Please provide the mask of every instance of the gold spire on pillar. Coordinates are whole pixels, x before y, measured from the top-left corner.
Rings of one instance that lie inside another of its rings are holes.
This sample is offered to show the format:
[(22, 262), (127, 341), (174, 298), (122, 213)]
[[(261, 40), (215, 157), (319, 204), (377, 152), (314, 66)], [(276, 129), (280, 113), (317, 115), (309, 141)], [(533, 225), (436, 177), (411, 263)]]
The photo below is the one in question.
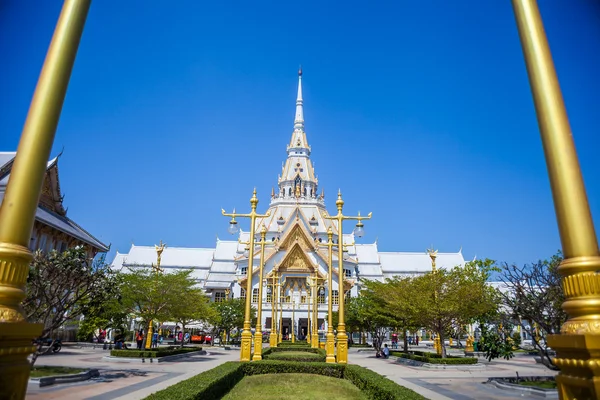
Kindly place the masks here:
[(27, 358), (35, 349), (31, 342), (42, 332), (42, 324), (27, 324), (21, 305), (25, 295), (25, 287), (32, 255), (28, 248), (47, 164), (77, 51), (91, 0), (65, 0), (45, 59), (24, 126), (0, 212), (0, 384), (3, 398), (16, 399), (25, 398), (30, 366)]
[(600, 277), (600, 253), (583, 180), (563, 99), (539, 10), (535, 0), (512, 0), (537, 115), (554, 202), (564, 258), (558, 270), (562, 277), (562, 285), (566, 299), (562, 306), (570, 317), (562, 327), (560, 335), (548, 335), (548, 343), (557, 353), (554, 363), (561, 371), (557, 378), (559, 397), (563, 399), (595, 399), (600, 397), (600, 370), (596, 367), (600, 361)]

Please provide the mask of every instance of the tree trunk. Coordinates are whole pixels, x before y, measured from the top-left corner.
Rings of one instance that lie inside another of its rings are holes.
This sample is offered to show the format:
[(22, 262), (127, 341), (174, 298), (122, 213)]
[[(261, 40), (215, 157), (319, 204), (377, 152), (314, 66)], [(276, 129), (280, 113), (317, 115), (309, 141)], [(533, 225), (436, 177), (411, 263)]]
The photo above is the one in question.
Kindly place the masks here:
[(441, 357), (443, 358), (447, 358), (446, 349), (444, 342), (444, 338), (440, 331), (438, 334), (441, 350)]
[(405, 330), (404, 333), (403, 344), (405, 354), (406, 353), (408, 353), (408, 331)]
[(183, 348), (184, 347), (185, 335), (184, 330), (185, 332), (185, 325), (186, 324), (182, 323), (182, 328), (181, 333), (182, 331), (182, 337), (181, 344), (180, 348)]

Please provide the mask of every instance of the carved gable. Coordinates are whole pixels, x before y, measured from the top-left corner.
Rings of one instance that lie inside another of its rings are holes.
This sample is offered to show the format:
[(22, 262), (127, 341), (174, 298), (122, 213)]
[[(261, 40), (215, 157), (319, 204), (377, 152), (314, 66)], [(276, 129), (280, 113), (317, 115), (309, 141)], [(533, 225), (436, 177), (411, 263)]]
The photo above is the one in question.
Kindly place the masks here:
[(304, 251), (314, 250), (314, 244), (308, 235), (299, 223), (296, 223), (288, 232), (284, 237), (281, 244), (279, 246), (280, 249), (288, 249), (292, 248), (295, 244), (299, 244)]

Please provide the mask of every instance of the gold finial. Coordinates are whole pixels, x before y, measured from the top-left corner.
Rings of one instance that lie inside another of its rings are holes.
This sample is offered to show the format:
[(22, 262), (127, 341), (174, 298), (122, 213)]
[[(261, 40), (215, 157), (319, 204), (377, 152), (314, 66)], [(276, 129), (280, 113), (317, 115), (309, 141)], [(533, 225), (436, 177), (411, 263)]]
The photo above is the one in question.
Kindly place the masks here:
[(272, 186), (271, 198), (274, 198), (275, 196), (274, 186), (273, 188)]
[(337, 205), (339, 209), (340, 208), (343, 206), (344, 202), (342, 199), (342, 197), (341, 190), (338, 190), (338, 197), (336, 203), (336, 207)]
[(165, 242), (164, 244), (161, 238), (159, 245), (155, 245), (155, 249), (157, 253), (158, 258), (160, 258), (162, 254), (162, 253), (166, 247), (166, 246)]
[(263, 237), (266, 235), (267, 231), (267, 230), (264, 224), (263, 224), (261, 228), (260, 232)]
[(327, 231), (327, 233), (329, 240), (330, 241), (331, 241), (333, 234), (333, 230), (331, 226), (330, 225)]
[(252, 198), (250, 200), (251, 206), (255, 209), (259, 201), (257, 197), (256, 187), (255, 189), (254, 187)]

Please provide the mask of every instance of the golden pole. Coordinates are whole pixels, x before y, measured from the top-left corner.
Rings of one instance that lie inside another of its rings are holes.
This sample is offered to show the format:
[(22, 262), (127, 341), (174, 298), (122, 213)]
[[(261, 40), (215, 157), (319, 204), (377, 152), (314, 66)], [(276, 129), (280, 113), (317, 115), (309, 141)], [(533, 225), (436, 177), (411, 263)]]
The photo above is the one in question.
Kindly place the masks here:
[(313, 334), (311, 347), (316, 348), (320, 347), (319, 346), (318, 323), (318, 300), (319, 282), (317, 272), (315, 272), (315, 277), (314, 281), (315, 283), (314, 287), (313, 308)]
[(561, 91), (536, 0), (512, 0), (537, 115), (553, 197), (564, 257), (558, 270), (562, 277), (562, 285), (566, 299), (562, 307), (570, 316), (561, 329), (561, 335), (549, 335), (547, 339), (550, 346), (558, 352), (554, 362), (561, 370), (557, 378), (559, 397), (563, 399), (599, 398), (600, 391), (600, 371), (597, 367), (600, 344), (600, 276), (597, 272), (600, 268), (600, 253), (573, 139)]
[(326, 363), (335, 363), (335, 336), (333, 332), (332, 313), (332, 276), (333, 272), (332, 267), (333, 262), (332, 258), (333, 252), (333, 231), (330, 225), (327, 231), (328, 240), (326, 244), (320, 245), (328, 248), (328, 279), (327, 283), (328, 285), (328, 324), (326, 338)]
[(295, 332), (294, 328), (295, 312), (295, 300), (292, 300), (292, 314), (291, 333), (291, 339), (292, 343), (295, 343), (295, 336), (294, 332)]
[[(437, 255), (438, 251), (437, 250), (429, 249), (427, 252), (431, 259), (432, 263), (432, 273), (435, 274), (437, 273), (436, 260)], [(434, 339), (434, 349), (436, 350), (437, 354), (441, 354), (442, 352), (442, 345), (440, 341), (439, 332), (436, 332), (436, 335)], [(437, 289), (435, 289), (434, 296), (434, 297), (437, 302)]]
[(345, 329), (344, 314), (345, 293), (344, 288), (343, 250), (343, 233), (342, 226), (343, 220), (358, 220), (358, 225), (362, 226), (362, 220), (371, 219), (372, 213), (369, 213), (367, 217), (361, 217), (360, 214), (356, 217), (346, 216), (342, 213), (344, 202), (342, 198), (341, 191), (339, 191), (336, 205), (338, 212), (336, 216), (330, 216), (323, 212), (323, 218), (331, 220), (337, 220), (338, 226), (338, 290), (339, 294), (338, 317), (337, 348), (337, 362), (343, 364), (347, 364), (348, 352), (348, 337)]
[[(157, 261), (156, 268), (153, 263), (152, 267), (155, 272), (155, 276), (158, 280), (159, 273), (163, 271), (160, 269), (161, 261), (161, 256), (166, 246), (161, 239), (160, 243), (160, 247), (155, 245), (155, 247), (157, 254)], [(153, 332), (153, 323), (152, 318), (148, 323), (147, 333), (146, 338), (145, 349), (151, 349)], [(184, 334), (182, 331), (182, 335)]]
[(312, 317), (311, 313), (312, 291), (312, 280), (310, 276), (309, 275), (306, 279), (306, 280), (308, 284), (307, 293), (307, 332), (308, 334), (307, 343), (311, 345), (312, 347)]
[(260, 360), (262, 359), (262, 295), (263, 277), (264, 255), (264, 251), (266, 240), (266, 236), (267, 230), (263, 224), (260, 231), (261, 237), (260, 245), (261, 249), (261, 254), (259, 272), (259, 284), (258, 301), (257, 320), (255, 336), (253, 361)]
[(256, 213), (256, 209), (259, 201), (256, 195), (256, 189), (254, 189), (253, 194), (250, 200), (251, 208), (251, 212), (248, 214), (226, 213), (224, 209), (221, 213), (225, 216), (232, 217), (230, 224), (233, 225), (237, 224), (234, 218), (239, 217), (250, 218), (250, 243), (247, 272), (247, 285), (246, 292), (245, 313), (243, 329), (241, 336), (241, 344), (240, 361), (250, 361), (252, 344), (251, 321), (251, 308), (252, 286), (253, 261), (254, 253), (255, 222), (257, 217), (264, 218), (270, 216), (270, 211), (263, 215)]
[(276, 292), (276, 285), (275, 280), (278, 279), (276, 269), (271, 278), (271, 313), (272, 317), (271, 326), (271, 330), (269, 338), (269, 343), (270, 347), (277, 347), (277, 338), (276, 321), (277, 315), (276, 304), (277, 304), (275, 300), (277, 295)]
[(24, 399), (30, 370), (27, 356), (36, 350), (31, 341), (42, 333), (42, 324), (28, 324), (20, 303), (25, 297), (25, 287), (32, 255), (28, 248), (47, 164), (77, 51), (91, 0), (66, 0), (64, 4), (40, 74), (23, 130), (9, 181), (0, 210), (0, 386), (4, 397), (14, 399)]
[(281, 282), (279, 279), (278, 284), (278, 297), (279, 303), (278, 307), (279, 321), (278, 339), (278, 343), (282, 342), (283, 335), (282, 330), (283, 332), (282, 322), (283, 308), (281, 292)]

